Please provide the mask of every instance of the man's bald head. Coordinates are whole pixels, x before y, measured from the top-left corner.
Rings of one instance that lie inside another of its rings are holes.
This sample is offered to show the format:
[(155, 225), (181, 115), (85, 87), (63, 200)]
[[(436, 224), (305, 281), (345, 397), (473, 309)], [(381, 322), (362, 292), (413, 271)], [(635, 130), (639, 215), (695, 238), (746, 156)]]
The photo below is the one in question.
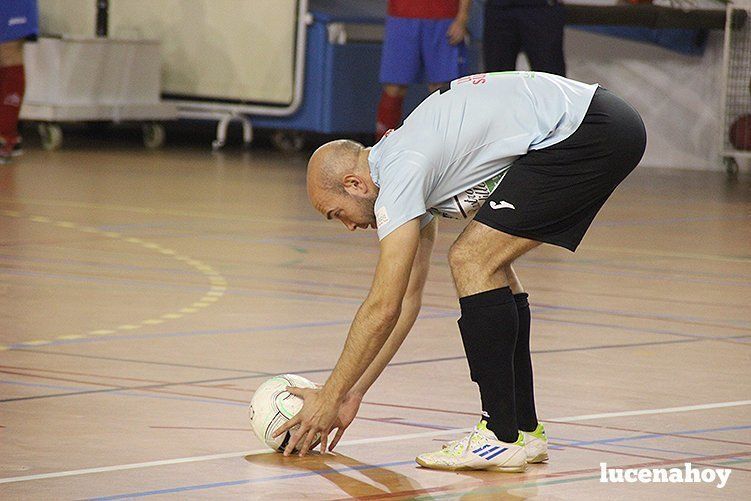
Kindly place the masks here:
[(349, 140), (343, 139), (329, 142), (318, 148), (310, 158), (307, 171), (307, 186), (310, 199), (314, 206), (318, 197), (324, 193), (344, 194), (343, 178), (348, 174), (356, 172), (360, 154), (364, 148), (362, 144)]

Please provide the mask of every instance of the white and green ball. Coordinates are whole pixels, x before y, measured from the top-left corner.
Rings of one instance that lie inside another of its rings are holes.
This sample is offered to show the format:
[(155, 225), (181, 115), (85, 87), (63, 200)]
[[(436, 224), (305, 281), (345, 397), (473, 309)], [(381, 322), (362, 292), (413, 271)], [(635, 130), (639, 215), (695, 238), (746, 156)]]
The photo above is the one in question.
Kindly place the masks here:
[[(275, 439), (272, 436), (276, 430), (299, 412), (303, 406), (303, 399), (286, 391), (286, 387), (316, 388), (315, 383), (301, 376), (290, 374), (285, 374), (270, 378), (259, 386), (253, 395), (249, 408), (251, 426), (256, 436), (268, 446), (274, 450), (282, 452), (286, 446), (291, 436), (297, 430), (298, 426), (294, 427)], [(315, 443), (317, 445), (319, 441), (317, 436)]]

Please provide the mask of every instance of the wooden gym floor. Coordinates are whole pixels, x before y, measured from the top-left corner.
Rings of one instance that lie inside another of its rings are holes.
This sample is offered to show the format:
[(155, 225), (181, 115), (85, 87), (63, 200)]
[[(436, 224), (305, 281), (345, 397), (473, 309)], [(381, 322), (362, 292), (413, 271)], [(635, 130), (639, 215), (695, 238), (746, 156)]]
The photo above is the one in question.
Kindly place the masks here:
[[(267, 454), (249, 430), (246, 407), (253, 390), (269, 375), (294, 372), (323, 383), (336, 360), (354, 312), (367, 292), (378, 250), (374, 231), (352, 233), (316, 214), (308, 204), (304, 184), (305, 155), (284, 155), (262, 147), (213, 155), (205, 144), (145, 152), (135, 141), (76, 142), (55, 153), (32, 148), (21, 160), (0, 170), (0, 499), (113, 499), (143, 497), (229, 499), (522, 499), (748, 499), (751, 488), (751, 187), (748, 174), (729, 184), (721, 172), (661, 171), (640, 167), (610, 199), (577, 253), (542, 246), (518, 262), (517, 271), (528, 289), (533, 310), (533, 351), (539, 412), (551, 438), (550, 464), (531, 466), (525, 474), (435, 472), (418, 468), (413, 459), (475, 424), (479, 407), (476, 387), (470, 382), (456, 323), (458, 312), (445, 254), (461, 225), (442, 224), (421, 317), (401, 351), (370, 393), (335, 455), (316, 455), (303, 459)], [(712, 484), (616, 484), (599, 482), (600, 462), (612, 467), (726, 467), (733, 471), (723, 490)]]

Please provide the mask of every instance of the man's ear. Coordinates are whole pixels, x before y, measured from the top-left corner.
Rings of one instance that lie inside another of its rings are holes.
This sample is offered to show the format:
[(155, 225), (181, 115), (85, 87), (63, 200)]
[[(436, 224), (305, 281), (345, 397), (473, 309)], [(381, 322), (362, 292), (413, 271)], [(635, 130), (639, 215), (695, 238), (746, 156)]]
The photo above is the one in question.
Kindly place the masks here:
[(361, 196), (367, 193), (368, 189), (367, 185), (361, 177), (354, 174), (348, 174), (344, 176), (343, 181), (344, 188), (347, 193), (351, 195)]

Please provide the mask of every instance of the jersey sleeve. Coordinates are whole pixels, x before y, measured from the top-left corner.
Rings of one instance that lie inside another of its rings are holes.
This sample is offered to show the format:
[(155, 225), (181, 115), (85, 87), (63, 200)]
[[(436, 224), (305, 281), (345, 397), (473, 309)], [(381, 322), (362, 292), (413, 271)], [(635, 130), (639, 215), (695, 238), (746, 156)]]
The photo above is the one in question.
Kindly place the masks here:
[(407, 152), (385, 161), (380, 170), (380, 182), (379, 193), (374, 208), (379, 240), (381, 240), (400, 226), (417, 217), (421, 217), (420, 226), (424, 227), (433, 217), (427, 213), (426, 201), (430, 192), (432, 170), (424, 156), (415, 152)]

